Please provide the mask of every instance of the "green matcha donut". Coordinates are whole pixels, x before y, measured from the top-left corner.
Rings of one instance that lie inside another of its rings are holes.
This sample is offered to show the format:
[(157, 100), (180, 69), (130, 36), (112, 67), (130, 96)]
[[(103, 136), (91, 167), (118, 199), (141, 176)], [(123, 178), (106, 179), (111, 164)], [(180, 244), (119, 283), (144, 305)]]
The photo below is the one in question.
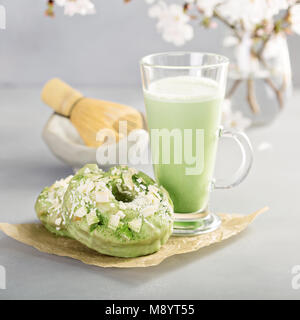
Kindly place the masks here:
[(134, 169), (123, 166), (111, 168), (107, 173), (100, 170), (90, 170), (90, 166), (85, 166), (71, 179), (63, 201), (63, 211), (66, 215), (66, 228), (69, 235), (92, 249), (104, 254), (121, 257), (133, 257), (150, 254), (159, 250), (161, 246), (166, 242), (172, 233), (173, 221), (173, 205), (166, 190), (159, 186), (147, 175)]
[(38, 198), (35, 205), (35, 210), (38, 217), (44, 225), (49, 231), (54, 233), (60, 236), (66, 236), (70, 237), (67, 231), (66, 226), (66, 222), (65, 215), (62, 208), (64, 195), (68, 187), (70, 179), (74, 176), (70, 176), (65, 179), (60, 180), (55, 182), (51, 187), (47, 187), (43, 189)]
[[(40, 194), (35, 204), (35, 210), (38, 217), (47, 229), (51, 232), (59, 236), (71, 237), (67, 230), (66, 221), (67, 214), (63, 208), (63, 201), (65, 193), (73, 176), (72, 175), (64, 179), (55, 182), (52, 186), (44, 188)], [(89, 172), (99, 173), (104, 172), (99, 169), (97, 165), (87, 165), (76, 174), (79, 174), (84, 171)]]

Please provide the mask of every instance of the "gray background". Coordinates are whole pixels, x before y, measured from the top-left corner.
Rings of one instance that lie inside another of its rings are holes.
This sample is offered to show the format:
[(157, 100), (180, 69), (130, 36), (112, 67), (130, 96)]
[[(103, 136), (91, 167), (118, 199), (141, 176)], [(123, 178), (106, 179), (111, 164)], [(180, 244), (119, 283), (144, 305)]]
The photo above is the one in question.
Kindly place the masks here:
[[(55, 20), (44, 16), (46, 0), (1, 0), (0, 4), (5, 5), (7, 13), (7, 29), (0, 32), (0, 86), (8, 86), (41, 85), (53, 76), (58, 76), (74, 85), (96, 86), (127, 85), (140, 85), (138, 62), (141, 57), (147, 54), (178, 49), (174, 45), (165, 43), (155, 29), (155, 21), (147, 16), (148, 5), (142, 0), (134, 0), (129, 4), (124, 4), (122, 0), (114, 0), (104, 1), (94, 0), (98, 14), (84, 17), (80, 16), (68, 17), (63, 16), (62, 8), (56, 6), (56, 15)], [(224, 30), (222, 26), (216, 30), (207, 31), (195, 25), (195, 38), (180, 49), (223, 53), (227, 54), (226, 50), (222, 48), (221, 41)], [(295, 85), (300, 85), (300, 58), (296, 56), (300, 49), (300, 39), (294, 36), (289, 38), (291, 58), (293, 65), (294, 79)]]

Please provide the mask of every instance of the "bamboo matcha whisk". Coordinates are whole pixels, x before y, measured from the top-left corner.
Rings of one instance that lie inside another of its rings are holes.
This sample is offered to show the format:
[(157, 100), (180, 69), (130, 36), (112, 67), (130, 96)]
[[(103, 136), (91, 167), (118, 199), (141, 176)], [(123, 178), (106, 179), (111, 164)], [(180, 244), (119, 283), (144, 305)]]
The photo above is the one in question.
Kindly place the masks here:
[(81, 93), (74, 89), (64, 82), (59, 79), (55, 78), (46, 83), (41, 94), (42, 100), (59, 114), (69, 117), (71, 121), (78, 131), (85, 144), (91, 147), (97, 147), (103, 143), (96, 140), (97, 132), (102, 129), (109, 129), (113, 130), (117, 141), (121, 138), (119, 135), (119, 121), (127, 121), (127, 134), (134, 129), (139, 129), (143, 128), (143, 118), (140, 112), (131, 107), (117, 103), (88, 98), (85, 98)]

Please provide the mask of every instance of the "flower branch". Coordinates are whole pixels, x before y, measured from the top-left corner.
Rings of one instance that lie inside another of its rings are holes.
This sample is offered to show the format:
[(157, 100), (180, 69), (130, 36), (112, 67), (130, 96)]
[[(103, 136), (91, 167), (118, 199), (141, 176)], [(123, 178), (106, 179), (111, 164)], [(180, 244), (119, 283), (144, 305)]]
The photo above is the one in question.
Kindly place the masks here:
[(54, 10), (54, 6), (55, 4), (60, 7), (64, 7), (64, 14), (69, 16), (73, 16), (76, 14), (85, 15), (94, 14), (95, 12), (95, 7), (93, 3), (89, 0), (48, 0), (47, 3), (47, 8), (45, 12), (45, 15), (50, 17), (54, 17), (55, 15)]

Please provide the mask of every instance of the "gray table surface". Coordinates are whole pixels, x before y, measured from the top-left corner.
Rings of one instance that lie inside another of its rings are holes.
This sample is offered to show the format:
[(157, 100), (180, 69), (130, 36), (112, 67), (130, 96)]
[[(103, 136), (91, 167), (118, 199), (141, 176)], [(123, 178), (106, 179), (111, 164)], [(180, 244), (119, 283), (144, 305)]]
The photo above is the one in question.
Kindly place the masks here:
[[(5, 267), (7, 275), (7, 290), (0, 290), (0, 299), (152, 299), (255, 299), (300, 298), (300, 290), (294, 290), (291, 285), (293, 266), (300, 264), (300, 212), (299, 208), (300, 156), (299, 144), (300, 132), (300, 93), (295, 94), (289, 105), (270, 126), (248, 131), (255, 153), (255, 163), (247, 180), (236, 189), (213, 192), (211, 199), (212, 208), (216, 211), (243, 213), (250, 213), (266, 205), (270, 206), (270, 210), (259, 218), (245, 231), (236, 237), (193, 253), (171, 257), (158, 266), (148, 268), (120, 269), (109, 268), (105, 269), (86, 265), (79, 261), (43, 253), (9, 238), (0, 231), (0, 265)], [(41, 104), (39, 96), (40, 88), (15, 89), (6, 88), (0, 90), (0, 139), (1, 143), (0, 156), (0, 221), (14, 223), (37, 221), (33, 208), (35, 199), (42, 188), (57, 179), (71, 173), (71, 169), (55, 158), (41, 139), (41, 131), (52, 111)], [(87, 95), (123, 102), (143, 109), (142, 98), (140, 88), (103, 88), (84, 90)], [(233, 156), (232, 146), (222, 144), (220, 148), (217, 166), (221, 175), (239, 162)], [(265, 142), (271, 143), (271, 148), (262, 151), (258, 147)], [(151, 172), (150, 166), (146, 171)]]

